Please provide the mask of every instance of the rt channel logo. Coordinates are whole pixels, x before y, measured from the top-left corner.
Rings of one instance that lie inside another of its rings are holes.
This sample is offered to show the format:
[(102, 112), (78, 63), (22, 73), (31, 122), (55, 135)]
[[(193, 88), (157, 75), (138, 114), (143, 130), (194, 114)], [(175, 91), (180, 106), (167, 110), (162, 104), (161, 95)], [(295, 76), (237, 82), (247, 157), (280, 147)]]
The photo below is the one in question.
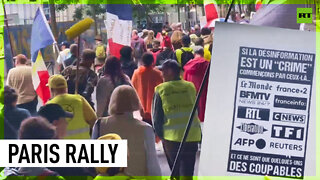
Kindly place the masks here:
[(297, 8), (297, 23), (312, 23), (312, 8)]

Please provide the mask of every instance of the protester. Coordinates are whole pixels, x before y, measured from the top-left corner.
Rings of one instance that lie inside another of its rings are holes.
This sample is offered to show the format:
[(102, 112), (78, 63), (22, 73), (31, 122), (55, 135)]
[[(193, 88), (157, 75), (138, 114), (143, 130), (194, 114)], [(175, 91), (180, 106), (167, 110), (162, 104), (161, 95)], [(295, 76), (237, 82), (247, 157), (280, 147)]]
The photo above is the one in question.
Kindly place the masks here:
[(59, 55), (57, 59), (58, 66), (60, 73), (65, 67), (65, 60), (69, 58), (69, 56), (71, 56), (70, 50), (69, 47), (69, 43), (66, 41), (65, 41), (60, 44), (60, 50)]
[(194, 45), (189, 46), (193, 49), (193, 52), (195, 52), (195, 50), (202, 48), (203, 50), (204, 44), (204, 40), (200, 37), (196, 38), (194, 41)]
[(140, 61), (143, 54), (143, 53), (147, 51), (146, 49), (146, 45), (145, 44), (144, 39), (143, 39), (138, 36), (138, 32), (137, 30), (133, 30), (132, 32), (131, 47), (133, 50), (133, 54), (135, 63), (138, 64), (139, 60)]
[(168, 59), (174, 59), (175, 55), (174, 51), (173, 51), (171, 42), (170, 37), (166, 35), (166, 36), (163, 37), (163, 47), (164, 45), (163, 51), (158, 54), (156, 60), (156, 65), (159, 69), (159, 65), (160, 66)]
[(209, 50), (210, 44), (212, 47), (213, 41), (213, 36), (211, 32), (211, 29), (209, 28), (202, 28), (201, 31), (201, 38), (203, 38), (204, 42), (204, 58), (208, 61), (212, 60), (211, 59), (211, 51)]
[(246, 18), (245, 20), (245, 15), (243, 12), (240, 17), (241, 17), (240, 22), (238, 23), (243, 24), (249, 24), (249, 22)]
[(153, 55), (149, 53), (145, 53), (142, 57), (143, 66), (140, 66), (134, 73), (132, 80), (132, 84), (136, 91), (139, 97), (141, 103), (144, 110), (144, 115), (143, 120), (148, 123), (152, 125), (151, 118), (151, 108), (152, 100), (154, 93), (154, 88), (158, 85), (162, 83), (163, 81), (162, 72), (157, 69), (153, 68), (152, 64), (154, 63)]
[(191, 47), (195, 45), (195, 40), (198, 38), (196, 34), (190, 34), (189, 36), (191, 41), (190, 46)]
[(132, 52), (132, 48), (129, 46), (125, 46), (121, 48), (120, 52), (121, 58), (120, 56), (121, 67), (122, 71), (131, 79), (134, 71), (137, 67), (136, 63), (133, 61)]
[(61, 106), (57, 104), (48, 104), (46, 105), (41, 107), (38, 112), (38, 115), (46, 119), (53, 125), (56, 127), (56, 138), (61, 139), (62, 139), (66, 136), (68, 123), (66, 119), (67, 118), (73, 118), (73, 114), (63, 110)]
[(106, 61), (104, 69), (103, 77), (99, 79), (96, 90), (97, 112), (97, 116), (100, 117), (104, 117), (108, 116), (108, 109), (110, 101), (110, 98), (113, 91), (117, 86), (127, 84), (125, 85), (130, 85), (130, 80), (128, 76), (123, 73), (119, 60), (119, 59), (114, 56), (109, 56)]
[[(71, 65), (75, 65), (78, 58), (77, 55), (78, 57), (78, 45), (76, 44), (71, 44), (70, 49), (71, 56), (63, 62), (65, 62), (65, 67), (67, 67)], [(61, 72), (63, 69), (65, 68), (61, 69)]]
[(76, 83), (78, 83), (78, 89), (78, 93), (84, 97), (90, 104), (92, 108), (94, 108), (94, 104), (91, 97), (95, 87), (97, 83), (98, 78), (96, 74), (91, 68), (94, 62), (96, 56), (94, 51), (90, 49), (85, 49), (83, 52), (79, 67), (79, 71), (78, 76), (79, 74), (78, 82), (77, 81), (76, 76), (77, 66), (75, 65), (70, 66), (65, 69), (61, 74), (64, 76), (67, 81), (68, 87), (68, 93), (71, 94), (75, 94), (76, 90)]
[[(16, 91), (12, 88), (8, 86), (5, 86), (4, 89), (3, 93), (4, 101), (4, 117), (6, 121), (6, 123), (4, 127), (5, 135), (8, 135), (3, 138), (8, 139), (17, 139), (17, 133), (20, 127), (21, 122), (25, 119), (31, 116), (28, 110), (22, 108), (18, 108), (16, 105), (18, 97)], [(10, 132), (12, 133), (7, 133), (6, 131)]]
[[(209, 64), (209, 62), (204, 59), (204, 53), (203, 48), (199, 48), (199, 49), (195, 51), (195, 57), (194, 59), (189, 61), (184, 67), (184, 80), (191, 82), (195, 85), (197, 92), (199, 92), (200, 87), (205, 74), (207, 68)], [(201, 122), (205, 121), (204, 120), (204, 118), (206, 103), (207, 92), (208, 84), (208, 79), (205, 83), (205, 85), (200, 98), (198, 106), (198, 115)]]
[(105, 62), (106, 56), (106, 50), (107, 50), (106, 46), (102, 43), (102, 39), (100, 35), (97, 35), (95, 38), (95, 54), (96, 56), (94, 64), (96, 70), (97, 70), (102, 67)]
[(128, 166), (124, 173), (134, 176), (161, 176), (161, 170), (158, 162), (157, 155), (155, 149), (155, 136), (152, 127), (146, 123), (142, 121), (138, 120), (133, 117), (133, 112), (141, 109), (142, 108), (138, 97), (134, 89), (127, 85), (121, 85), (114, 90), (111, 97), (109, 107), (109, 112), (110, 116), (99, 119), (94, 125), (92, 139), (96, 139), (101, 136), (110, 133), (115, 133), (119, 135), (122, 139), (127, 139), (128, 145), (128, 153), (130, 158), (128, 158)]
[(153, 66), (157, 65), (156, 64), (156, 59), (158, 55), (162, 52), (162, 48), (161, 50), (160, 45), (161, 44), (159, 40), (155, 39), (152, 44), (152, 49), (150, 51), (152, 54), (154, 59)]
[(190, 49), (190, 41), (191, 41), (189, 36), (188, 35), (184, 35), (182, 39), (182, 43), (183, 47), (177, 50), (176, 51), (175, 53), (176, 59), (180, 66), (183, 71), (183, 69), (184, 65), (190, 60), (194, 58), (193, 51), (191, 47)]
[(142, 31), (142, 35), (141, 38), (143, 39), (147, 37), (148, 35), (148, 30), (147, 29), (143, 29)]
[(200, 27), (197, 23), (194, 27), (194, 34), (196, 34), (199, 38), (201, 36), (201, 32)]
[(7, 77), (7, 85), (13, 88), (17, 91), (18, 97), (17, 103), (17, 107), (26, 109), (30, 112), (31, 116), (36, 114), (36, 109), (38, 102), (36, 91), (34, 89), (32, 78), (32, 67), (26, 65), (27, 61), (26, 55), (20, 54), (15, 57), (15, 67), (9, 70)]
[(182, 41), (183, 33), (181, 31), (177, 30), (173, 31), (173, 32), (171, 36), (171, 42), (173, 46), (174, 50), (180, 49), (182, 46)]
[[(185, 131), (196, 97), (196, 89), (192, 83), (180, 79), (180, 71), (181, 69), (178, 63), (174, 60), (167, 60), (163, 65), (162, 69), (164, 80), (165, 82), (156, 87), (152, 107), (152, 118), (156, 134), (162, 139), (163, 147), (171, 170), (172, 170), (174, 161)], [(196, 113), (184, 147), (180, 153), (181, 157), (180, 161), (176, 165), (177, 170), (174, 175), (178, 180), (180, 176), (190, 176), (185, 179), (192, 179), (196, 157), (196, 153), (198, 149), (198, 144), (201, 139), (201, 135), (200, 122)]]
[[(21, 125), (19, 132), (19, 139), (54, 139), (56, 135), (55, 127), (52, 125), (46, 120), (42, 118), (38, 117), (33, 117), (28, 119), (27, 119), (22, 122)], [(13, 176), (38, 176), (37, 178), (45, 179), (60, 180), (64, 180), (64, 178), (60, 176), (59, 175), (59, 174), (44, 167), (6, 167), (0, 174), (0, 179), (21, 179), (23, 178), (15, 177), (10, 177)]]
[(146, 49), (149, 50), (153, 48), (153, 42), (155, 38), (154, 37), (154, 31), (150, 30), (148, 31), (148, 35), (149, 36), (145, 37), (144, 42), (145, 40)]
[[(42, 107), (41, 107), (39, 111), (38, 112), (39, 116), (40, 116), (48, 120), (51, 124), (55, 126), (56, 130), (56, 138), (59, 139), (63, 139), (67, 134), (67, 129), (68, 123), (66, 119), (67, 118), (73, 118), (73, 114), (63, 110), (61, 106), (57, 104), (48, 104)], [(81, 179), (86, 180), (88, 175), (89, 176), (94, 176), (95, 174), (90, 172), (87, 168), (79, 167), (51, 167), (49, 169), (58, 173), (62, 176), (67, 180), (73, 178), (67, 177), (70, 176), (77, 176), (77, 179)]]
[(65, 79), (62, 75), (54, 75), (49, 78), (48, 86), (49, 86), (52, 98), (47, 104), (57, 104), (61, 106), (65, 111), (72, 113), (74, 117), (70, 119), (70, 118), (67, 119), (68, 123), (67, 131), (67, 135), (64, 139), (86, 139), (90, 138), (89, 128), (92, 128), (97, 117), (94, 111), (88, 102), (82, 96), (77, 94), (75, 95), (67, 93), (67, 83)]

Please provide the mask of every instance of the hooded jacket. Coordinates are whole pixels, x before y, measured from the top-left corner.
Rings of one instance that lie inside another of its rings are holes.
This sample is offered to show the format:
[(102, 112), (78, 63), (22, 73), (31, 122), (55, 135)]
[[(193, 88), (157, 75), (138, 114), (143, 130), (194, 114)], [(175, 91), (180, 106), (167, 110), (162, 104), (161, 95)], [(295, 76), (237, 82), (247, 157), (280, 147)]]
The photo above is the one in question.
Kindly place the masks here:
[[(198, 93), (207, 68), (209, 64), (209, 62), (204, 59), (205, 58), (199, 57), (189, 61), (184, 67), (184, 79), (187, 81), (192, 82), (195, 86)], [(204, 117), (206, 104), (207, 90), (208, 86), (208, 82), (207, 80), (203, 91), (199, 101), (198, 111), (198, 115), (201, 122), (205, 121), (204, 120)]]
[(163, 79), (161, 71), (152, 67), (150, 67), (140, 66), (134, 73), (132, 79), (132, 84), (134, 88), (135, 88), (145, 112), (145, 119), (151, 120), (151, 109), (152, 101), (154, 93), (154, 90), (156, 86), (163, 82)]
[(101, 136), (106, 134), (113, 133), (117, 134), (123, 139), (127, 139), (128, 145), (128, 152), (129, 156), (128, 161), (128, 165), (124, 173), (134, 176), (161, 176), (161, 171), (159, 163), (157, 157), (155, 147), (155, 135), (153, 130), (151, 126), (144, 122), (136, 119), (133, 116), (133, 112), (139, 110), (141, 106), (140, 102), (135, 90), (131, 87), (127, 85), (121, 85), (114, 90), (111, 97), (109, 107), (109, 112), (110, 116), (99, 119), (94, 126), (92, 136), (93, 139), (96, 139)]

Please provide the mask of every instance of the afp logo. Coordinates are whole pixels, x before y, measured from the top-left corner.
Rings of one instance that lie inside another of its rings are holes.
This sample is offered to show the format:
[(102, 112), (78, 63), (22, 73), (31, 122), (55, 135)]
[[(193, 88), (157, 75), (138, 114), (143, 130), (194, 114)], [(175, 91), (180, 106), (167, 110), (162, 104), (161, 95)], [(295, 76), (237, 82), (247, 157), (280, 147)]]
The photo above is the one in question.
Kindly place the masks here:
[(312, 8), (297, 8), (297, 23), (312, 23)]

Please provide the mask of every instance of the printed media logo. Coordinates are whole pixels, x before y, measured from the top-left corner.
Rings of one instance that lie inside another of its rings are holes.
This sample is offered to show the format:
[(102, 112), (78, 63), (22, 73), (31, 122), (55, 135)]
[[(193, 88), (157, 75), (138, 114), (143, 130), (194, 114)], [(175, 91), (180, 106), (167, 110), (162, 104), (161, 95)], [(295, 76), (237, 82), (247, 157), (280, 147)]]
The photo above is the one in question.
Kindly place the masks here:
[(297, 23), (312, 23), (312, 8), (297, 8)]

